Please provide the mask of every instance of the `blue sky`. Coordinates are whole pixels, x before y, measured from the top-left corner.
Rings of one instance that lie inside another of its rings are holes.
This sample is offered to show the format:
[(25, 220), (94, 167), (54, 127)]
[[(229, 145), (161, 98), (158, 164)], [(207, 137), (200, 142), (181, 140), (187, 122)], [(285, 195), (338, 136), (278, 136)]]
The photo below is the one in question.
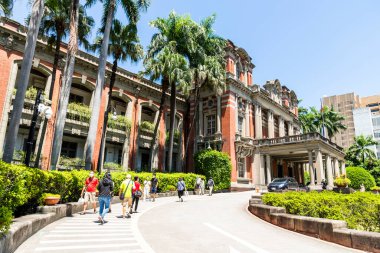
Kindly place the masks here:
[[(193, 19), (198, 21), (214, 13), (218, 16), (214, 27), (217, 34), (232, 41), (237, 45), (244, 48), (251, 56), (256, 67), (253, 75), (255, 84), (263, 85), (266, 80), (279, 79), (282, 84), (295, 91), (302, 102), (302, 106), (318, 106), (320, 98), (324, 95), (333, 95), (354, 92), (362, 96), (366, 96), (380, 93), (380, 1), (374, 0), (250, 0), (151, 0), (152, 3), (147, 13), (142, 14), (139, 24), (139, 35), (144, 48), (148, 45), (151, 37), (155, 30), (149, 26), (149, 21), (159, 17), (165, 17), (173, 10), (180, 14), (190, 14)], [(27, 0), (16, 0), (13, 18), (22, 23), (29, 10)], [(87, 11), (98, 23), (101, 16), (101, 5), (98, 4)], [(120, 65), (134, 73), (142, 69), (142, 64), (131, 64), (127, 62)], [(126, 20), (120, 9), (116, 17), (122, 20)]]

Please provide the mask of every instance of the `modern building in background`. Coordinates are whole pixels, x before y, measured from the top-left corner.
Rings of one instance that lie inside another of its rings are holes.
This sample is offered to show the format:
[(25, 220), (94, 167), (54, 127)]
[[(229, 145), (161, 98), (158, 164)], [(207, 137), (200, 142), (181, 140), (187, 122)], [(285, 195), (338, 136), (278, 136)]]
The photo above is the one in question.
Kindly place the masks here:
[[(228, 41), (225, 58), (226, 62), (226, 89), (220, 94), (206, 88), (202, 89), (197, 105), (194, 97), (187, 98), (177, 93), (177, 107), (175, 125), (176, 132), (172, 165), (167, 164), (168, 150), (167, 134), (169, 129), (170, 98), (166, 100), (161, 118), (158, 112), (162, 89), (159, 85), (121, 68), (117, 68), (115, 85), (111, 93), (112, 114), (122, 121), (128, 120), (131, 125), (129, 132), (125, 125), (114, 122), (107, 127), (104, 161), (120, 164), (127, 170), (142, 171), (149, 167), (149, 151), (153, 149), (152, 167), (162, 172), (177, 171), (195, 172), (193, 154), (203, 149), (210, 148), (225, 152), (230, 156), (232, 165), (231, 180), (231, 188), (249, 188), (266, 185), (275, 177), (292, 176), (300, 183), (304, 183), (304, 170), (309, 170), (312, 179), (310, 185), (319, 184), (326, 179), (332, 187), (334, 177), (344, 172), (344, 153), (341, 147), (317, 133), (307, 134), (300, 133), (300, 124), (298, 118), (298, 101), (296, 93), (276, 79), (268, 81), (262, 86), (253, 83), (253, 60), (244, 49), (235, 45), (232, 41)], [(83, 51), (78, 51), (64, 129), (61, 156), (81, 160), (84, 156), (84, 148), (89, 126), (90, 111), (93, 106), (93, 96), (95, 88), (98, 58)], [(9, 19), (0, 20), (0, 153), (1, 155), (15, 97), (25, 45), (26, 28), (20, 24)], [(16, 150), (24, 151), (34, 103), (33, 96), (39, 89), (49, 94), (51, 81), (54, 55), (47, 47), (47, 40), (41, 37), (37, 43), (31, 74), (17, 138)], [(52, 107), (52, 118), (48, 121), (46, 133), (42, 133), (43, 120), (40, 116), (36, 127), (34, 152), (41, 148), (40, 168), (49, 170), (53, 138), (53, 134), (60, 93), (60, 77), (62, 73), (62, 64), (60, 64), (53, 88), (53, 95), (51, 101), (44, 101)], [(92, 168), (97, 169), (97, 164), (105, 109), (107, 103), (109, 87), (109, 79), (107, 79), (103, 92)], [(152, 126), (159, 122), (159, 134), (157, 147), (150, 147), (153, 136)], [(62, 42), (61, 51), (63, 57), (66, 53), (67, 45)], [(110, 76), (112, 64), (107, 63), (107, 76)], [(194, 127), (190, 127), (190, 122), (195, 122)], [(188, 139), (189, 145), (184, 147)]]
[[(359, 135), (370, 136), (380, 143), (380, 99), (380, 95), (375, 95), (364, 97), (360, 97), (354, 93), (350, 93), (346, 94), (326, 97), (323, 98), (323, 105), (325, 105), (333, 108), (345, 117), (343, 124), (347, 126), (346, 130), (341, 131), (334, 136), (332, 140), (342, 147), (347, 148), (354, 143), (354, 137)], [(379, 159), (380, 157), (380, 144), (379, 145), (371, 147)]]

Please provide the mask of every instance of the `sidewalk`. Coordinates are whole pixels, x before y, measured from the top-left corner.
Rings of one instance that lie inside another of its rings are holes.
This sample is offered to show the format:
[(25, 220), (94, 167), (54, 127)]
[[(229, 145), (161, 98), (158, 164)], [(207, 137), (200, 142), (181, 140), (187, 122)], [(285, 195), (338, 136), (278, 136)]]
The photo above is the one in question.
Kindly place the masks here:
[(66, 217), (45, 227), (27, 240), (16, 250), (16, 253), (47, 252), (63, 253), (68, 252), (73, 253), (77, 252), (84, 253), (97, 253), (95, 252), (110, 253), (123, 252), (140, 253), (144, 252), (149, 253), (154, 252), (140, 234), (137, 224), (139, 219), (142, 214), (153, 208), (167, 203), (176, 201), (178, 197), (157, 198), (155, 202), (145, 201), (140, 201), (138, 209), (138, 213), (134, 213), (130, 219), (124, 219), (120, 218), (122, 210), (121, 204), (112, 204), (112, 213), (107, 214), (105, 220), (108, 222), (103, 225), (98, 223), (98, 213), (94, 214), (92, 209), (88, 210), (86, 215), (82, 215), (76, 214), (72, 217)]

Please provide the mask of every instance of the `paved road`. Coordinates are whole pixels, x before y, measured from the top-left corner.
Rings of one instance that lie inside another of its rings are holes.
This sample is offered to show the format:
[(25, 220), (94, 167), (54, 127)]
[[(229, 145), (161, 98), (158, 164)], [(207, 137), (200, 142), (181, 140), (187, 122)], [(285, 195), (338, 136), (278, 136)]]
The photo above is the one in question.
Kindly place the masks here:
[(74, 253), (95, 253), (99, 252), (106, 253), (135, 253), (146, 252), (185, 253), (189, 252), (230, 253), (309, 252), (328, 253), (361, 252), (288, 231), (269, 224), (251, 215), (247, 210), (247, 204), (252, 192), (243, 193), (216, 194), (211, 197), (205, 196), (190, 196), (185, 198), (185, 202), (181, 203), (177, 202), (177, 198), (162, 198), (154, 202), (142, 202), (139, 208), (140, 212), (132, 215), (132, 219), (121, 219), (116, 217), (120, 215), (121, 209), (120, 204), (113, 205), (113, 212), (106, 217), (107, 223), (103, 225), (96, 224), (97, 214), (89, 214), (83, 216), (77, 215), (65, 218), (49, 225), (37, 233), (20, 246), (16, 253), (50, 252), (59, 253), (69, 252)]

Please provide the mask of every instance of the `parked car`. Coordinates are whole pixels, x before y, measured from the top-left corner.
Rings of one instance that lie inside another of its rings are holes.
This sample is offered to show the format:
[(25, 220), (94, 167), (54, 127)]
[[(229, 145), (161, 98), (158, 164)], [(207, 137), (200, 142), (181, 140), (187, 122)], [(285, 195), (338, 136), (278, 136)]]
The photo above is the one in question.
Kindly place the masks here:
[(267, 187), (269, 192), (279, 191), (290, 190), (298, 190), (299, 188), (299, 186), (297, 182), (294, 178), (290, 177), (285, 177), (281, 178), (276, 178), (270, 183), (269, 183)]

